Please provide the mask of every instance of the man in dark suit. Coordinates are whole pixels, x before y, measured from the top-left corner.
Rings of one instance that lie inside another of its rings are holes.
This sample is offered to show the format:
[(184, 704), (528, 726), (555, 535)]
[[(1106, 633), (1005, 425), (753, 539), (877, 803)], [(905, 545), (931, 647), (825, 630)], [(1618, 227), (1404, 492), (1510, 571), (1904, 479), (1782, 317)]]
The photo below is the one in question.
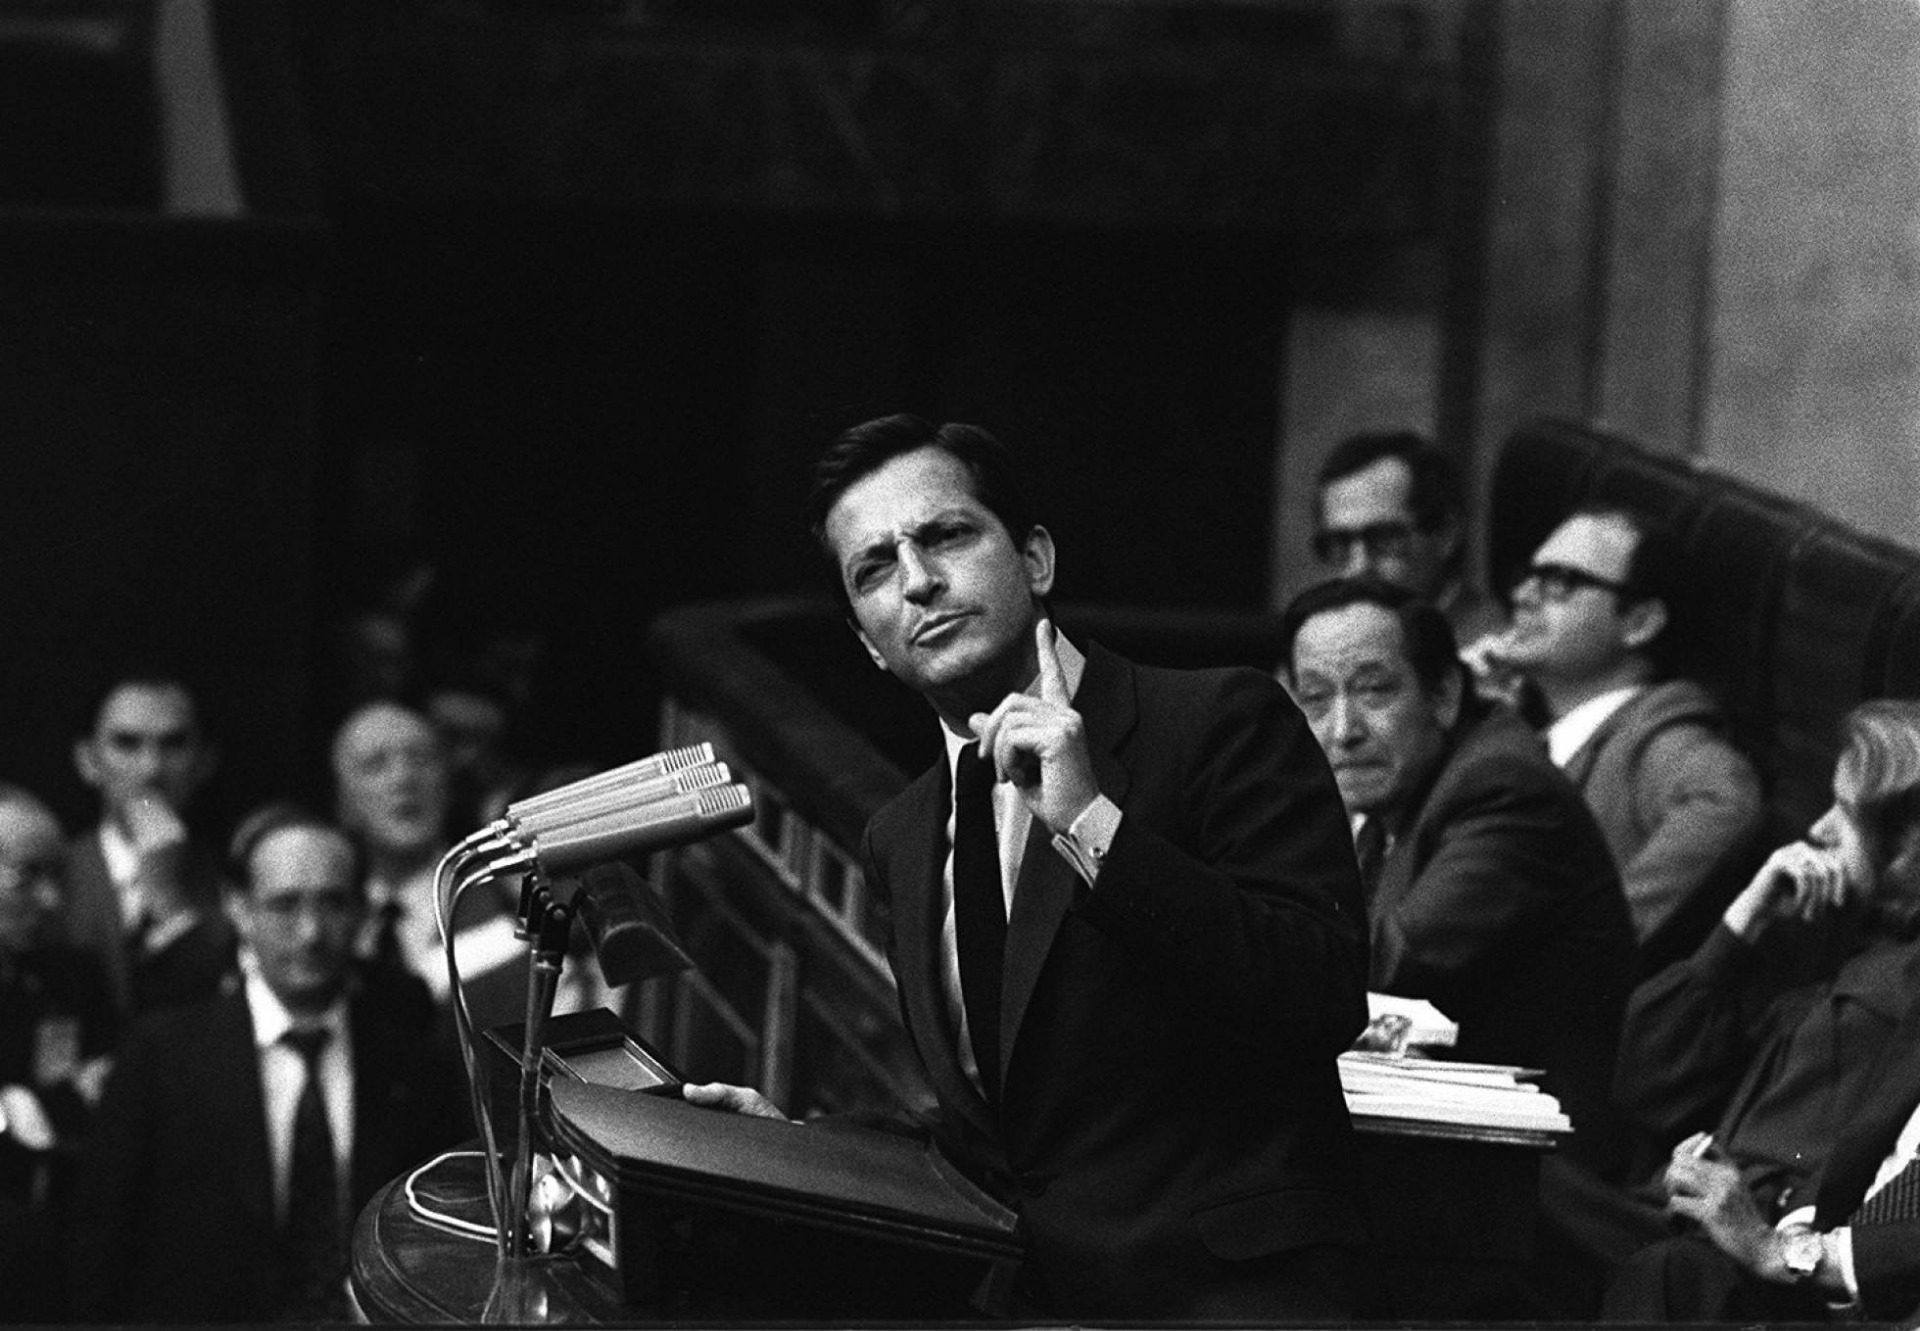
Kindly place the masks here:
[(74, 1160), (85, 1135), (116, 1032), (115, 1013), (104, 973), (95, 958), (58, 940), (64, 836), (51, 811), (28, 790), (0, 781), (0, 1273), (0, 1323), (57, 1321), (66, 1303), (61, 1275)]
[[(1339, 1320), (1353, 1316), (1365, 1224), (1335, 1059), (1364, 1025), (1365, 929), (1339, 805), (1323, 759), (1284, 693), (1258, 672), (1149, 670), (1056, 634), (1041, 605), (1054, 579), (1054, 542), (1029, 516), (1001, 445), (978, 428), (891, 416), (847, 431), (817, 464), (811, 515), (857, 634), (876, 664), (922, 695), (940, 718), (950, 753), (875, 817), (867, 832), (868, 881), (891, 902), (891, 957), (907, 1026), (939, 1100), (935, 1136), (948, 1157), (1020, 1212), (1030, 1246), (1022, 1277), (1028, 1310), (1050, 1316)], [(688, 1098), (747, 1107), (738, 1089), (694, 1088)]]
[(1876, 1064), (1870, 1098), (1839, 1132), (1814, 1192), (1814, 1203), (1769, 1223), (1738, 1169), (1703, 1133), (1687, 1140), (1676, 1151), (1665, 1176), (1673, 1213), (1699, 1224), (1697, 1232), (1656, 1242), (1626, 1260), (1614, 1277), (1603, 1314), (1611, 1321), (1822, 1321), (1838, 1310), (1876, 1321), (1911, 1320), (1920, 1310), (1920, 1182), (1911, 1178), (1920, 1141), (1920, 1002), (1914, 1003)]
[(217, 754), (206, 737), (195, 697), (184, 681), (162, 672), (136, 672), (117, 679), (104, 690), (72, 752), (77, 773), (100, 795), (101, 822), (73, 842), (68, 859), (65, 925), (68, 941), (100, 958), (122, 1013), (138, 1013), (207, 997), (232, 969), (236, 939), (220, 905), (220, 858), (190, 836), (183, 818), (190, 801), (214, 769)]
[[(1902, 1221), (1850, 1222), (1851, 1208), (1876, 1181), (1875, 1165), (1892, 1151), (1913, 1152), (1920, 1128), (1902, 1129), (1916, 1100), (1920, 978), (1920, 702), (1884, 699), (1858, 704), (1846, 718), (1830, 808), (1801, 840), (1778, 848), (1729, 907), (1696, 953), (1640, 985), (1629, 1009), (1618, 1091), (1624, 1108), (1664, 1142), (1676, 1142), (1658, 1189), (1667, 1214), (1637, 1197), (1595, 1211), (1587, 1233), (1595, 1254), (1620, 1264), (1608, 1307), (1636, 1320), (1715, 1317), (1721, 1296), (1808, 1308), (1807, 1286), (1832, 1294), (1840, 1266), (1817, 1244), (1787, 1237), (1797, 1229), (1848, 1226), (1858, 1290), (1879, 1317), (1913, 1307), (1915, 1210)], [(1791, 985), (1804, 953), (1829, 951), (1812, 925), (1837, 929), (1853, 950), (1816, 978)], [(1705, 1235), (1668, 1243), (1670, 1213), (1700, 1222)], [(1802, 1286), (1789, 1294), (1767, 1285)], [(1736, 1301), (1727, 1315), (1747, 1316)]]
[(150, 1015), (132, 1029), (108, 1082), (83, 1170), (71, 1270), (75, 1313), (85, 1320), (337, 1320), (350, 1311), (345, 1288), (348, 1225), (373, 1191), (462, 1133), (458, 1082), (434, 1057), (423, 1034), (397, 1026), (350, 991), (353, 937), (365, 911), (354, 847), (340, 831), (310, 815), (286, 810), (252, 825), (236, 852), (236, 885), (227, 904), (243, 945), (244, 979), (211, 1000)]
[(1490, 707), (1472, 696), (1445, 620), (1432, 606), (1376, 579), (1365, 577), (1322, 583), (1298, 596), (1284, 616), (1291, 687), (1329, 759), (1355, 828), (1372, 932), (1372, 987), (1431, 1001), (1459, 1024), (1458, 1057), (1538, 1067), (1576, 1126), (1568, 1155), (1605, 1174), (1623, 1166), (1618, 1128), (1608, 1103), (1610, 1077), (1627, 990), (1632, 936), (1619, 881), (1604, 841), (1581, 797), (1549, 761), (1537, 736), (1507, 709)]

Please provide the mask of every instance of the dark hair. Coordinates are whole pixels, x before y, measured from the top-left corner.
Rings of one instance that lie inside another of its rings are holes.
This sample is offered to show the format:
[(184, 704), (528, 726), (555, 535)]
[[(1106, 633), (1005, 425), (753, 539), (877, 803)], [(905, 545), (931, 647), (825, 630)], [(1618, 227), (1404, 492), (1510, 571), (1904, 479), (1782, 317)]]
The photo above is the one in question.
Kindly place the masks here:
[(256, 851), (268, 838), (285, 830), (300, 828), (322, 832), (337, 837), (348, 849), (351, 855), (349, 871), (355, 892), (365, 894), (365, 869), (364, 856), (357, 840), (332, 820), (321, 815), (305, 804), (291, 800), (274, 800), (259, 806), (239, 821), (229, 839), (227, 851), (228, 876), (233, 889), (246, 896), (252, 892), (251, 861)]
[(1460, 522), (1464, 512), (1464, 494), (1459, 472), (1452, 457), (1413, 431), (1359, 433), (1343, 439), (1331, 450), (1316, 476), (1316, 491), (1323, 490), (1331, 483), (1362, 471), (1385, 459), (1397, 459), (1407, 467), (1410, 478), (1408, 502), (1411, 519), (1418, 529), (1431, 532)]
[(995, 436), (980, 427), (951, 421), (937, 426), (921, 417), (902, 413), (874, 419), (847, 429), (828, 444), (814, 464), (806, 508), (810, 532), (825, 563), (836, 599), (846, 606), (846, 592), (825, 530), (830, 511), (850, 487), (894, 458), (929, 447), (942, 449), (964, 465), (973, 481), (974, 495), (1000, 522), (1016, 545), (1022, 544), (1035, 525), (1027, 488), (1009, 451)]
[(1682, 546), (1678, 534), (1670, 523), (1645, 510), (1626, 504), (1595, 502), (1579, 505), (1566, 520), (1582, 517), (1620, 523), (1634, 533), (1636, 542), (1621, 580), (1626, 588), (1617, 598), (1624, 606), (1658, 599), (1666, 609), (1667, 624), (1640, 652), (1652, 662), (1657, 676), (1665, 677), (1676, 663), (1677, 634), (1672, 631), (1684, 590)]
[(1372, 574), (1324, 580), (1298, 594), (1283, 612), (1282, 629), (1287, 677), (1294, 677), (1293, 652), (1298, 633), (1310, 618), (1355, 605), (1374, 605), (1394, 615), (1400, 624), (1405, 654), (1422, 689), (1430, 695), (1439, 693), (1450, 676), (1460, 682), (1463, 700), (1472, 696), (1472, 687), (1459, 657), (1454, 633), (1445, 615), (1429, 602)]
[(102, 677), (89, 694), (86, 710), (76, 718), (76, 734), (84, 738), (92, 738), (98, 727), (100, 718), (110, 700), (123, 690), (177, 691), (185, 697), (192, 711), (195, 733), (204, 740), (209, 732), (207, 710), (200, 691), (186, 673), (163, 664), (140, 663), (122, 667)]

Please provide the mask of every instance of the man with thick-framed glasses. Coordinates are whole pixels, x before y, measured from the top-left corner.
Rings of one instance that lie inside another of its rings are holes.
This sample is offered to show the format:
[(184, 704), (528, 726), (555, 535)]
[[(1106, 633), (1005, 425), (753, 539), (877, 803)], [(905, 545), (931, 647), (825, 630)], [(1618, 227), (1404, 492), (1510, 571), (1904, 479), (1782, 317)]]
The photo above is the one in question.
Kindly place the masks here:
[[(1493, 661), (1530, 681), (1546, 704), (1549, 754), (1579, 787), (1593, 810), (1618, 864), (1644, 960), (1663, 961), (1691, 949), (1746, 870), (1761, 818), (1759, 781), (1749, 761), (1727, 740), (1725, 719), (1716, 701), (1695, 681), (1672, 677), (1673, 615), (1680, 569), (1675, 538), (1662, 523), (1622, 506), (1590, 506), (1573, 513), (1550, 534), (1512, 586), (1513, 622), (1492, 648)], [(1658, 934), (1654, 953), (1644, 948)]]
[(1316, 477), (1317, 528), (1312, 542), (1315, 555), (1330, 575), (1348, 576), (1371, 575), (1431, 602), (1446, 616), (1458, 642), (1469, 645), (1503, 626), (1501, 608), (1466, 577), (1465, 503), (1459, 473), (1452, 458), (1414, 432), (1359, 433), (1345, 438), (1332, 449)]

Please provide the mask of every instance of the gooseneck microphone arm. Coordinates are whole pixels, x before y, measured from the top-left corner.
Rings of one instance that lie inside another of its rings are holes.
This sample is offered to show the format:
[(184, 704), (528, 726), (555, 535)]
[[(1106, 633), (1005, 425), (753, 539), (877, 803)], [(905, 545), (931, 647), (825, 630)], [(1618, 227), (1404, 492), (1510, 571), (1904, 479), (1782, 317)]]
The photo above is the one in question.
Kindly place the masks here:
[[(549, 1018), (573, 920), (583, 915), (610, 986), (691, 965), (660, 920), (648, 918), (649, 892), (627, 866), (602, 861), (688, 844), (749, 822), (753, 815), (751, 792), (714, 759), (712, 744), (702, 743), (653, 755), (509, 805), (503, 817), (462, 840), (442, 858), (435, 875), (435, 910), (442, 937), (452, 1005), (474, 1118), (486, 1153), (488, 1195), (500, 1264), (495, 1294), (527, 1255), (526, 1205), (531, 1186), (531, 1129), (537, 1109), (544, 1027)], [(458, 902), (469, 890), (509, 874), (522, 874), (517, 933), (531, 948), (518, 1106), (518, 1142), (510, 1175), (498, 1143), (482, 1059), (463, 987), (455, 945)], [(552, 876), (587, 866), (587, 884), (560, 901), (553, 889)]]
[(574, 915), (573, 905), (556, 900), (543, 874), (536, 870), (525, 876), (530, 886), (530, 912), (526, 924), (534, 939), (529, 966), (518, 1099), (516, 1152), (509, 1190), (509, 1215), (515, 1219), (508, 1231), (508, 1256), (514, 1259), (527, 1256), (528, 1234), (525, 1223), (531, 1187), (533, 1125), (537, 1114), (541, 1064), (544, 1054), (544, 1026), (550, 1018)]

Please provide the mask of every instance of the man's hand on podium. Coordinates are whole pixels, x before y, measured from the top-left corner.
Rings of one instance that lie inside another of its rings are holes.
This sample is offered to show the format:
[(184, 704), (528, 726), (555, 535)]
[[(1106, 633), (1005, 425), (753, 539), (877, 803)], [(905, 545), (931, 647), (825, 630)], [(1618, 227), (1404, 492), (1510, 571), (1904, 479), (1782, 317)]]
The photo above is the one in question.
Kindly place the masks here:
[(691, 1103), (761, 1117), (787, 1120), (787, 1116), (771, 1101), (758, 1091), (747, 1087), (718, 1082), (701, 1084), (685, 1084), (681, 1087), (684, 1099)]

